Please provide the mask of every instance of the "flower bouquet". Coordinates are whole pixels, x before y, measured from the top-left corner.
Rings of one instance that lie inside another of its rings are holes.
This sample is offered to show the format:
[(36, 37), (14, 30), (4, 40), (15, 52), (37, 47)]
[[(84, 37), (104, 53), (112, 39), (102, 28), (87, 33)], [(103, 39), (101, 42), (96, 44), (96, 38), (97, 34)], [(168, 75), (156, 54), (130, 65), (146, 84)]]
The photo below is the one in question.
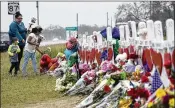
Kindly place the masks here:
[(70, 89), (76, 82), (77, 78), (78, 77), (74, 74), (70, 72), (66, 72), (63, 76), (62, 78), (58, 78), (56, 81), (56, 87), (55, 91), (58, 91), (63, 92)]
[(112, 91), (113, 92), (109, 92), (111, 93), (105, 97), (98, 102), (88, 107), (89, 108), (103, 108), (101, 107), (106, 108), (107, 108), (112, 105), (117, 103), (116, 102), (120, 97), (124, 97), (122, 96), (124, 95), (126, 90), (123, 88), (125, 87), (123, 87), (121, 82), (119, 82), (119, 84), (114, 87)]
[(150, 108), (174, 108), (175, 106), (175, 94), (174, 90), (170, 90), (169, 88), (165, 89), (163, 89), (159, 88), (156, 92), (156, 98), (148, 103), (147, 107)]
[(49, 73), (49, 75), (59, 78), (57, 77), (63, 77), (63, 75), (67, 72), (69, 68), (68, 68), (66, 63), (68, 62), (65, 61), (61, 61), (59, 67), (58, 67), (54, 70)]
[(86, 107), (96, 102), (97, 102), (105, 96), (103, 95), (110, 93), (111, 91), (112, 85), (116, 82), (110, 78), (109, 79), (105, 79), (98, 85), (100, 86), (97, 86), (91, 94), (80, 103), (77, 107), (77, 108), (81, 108)]
[(87, 94), (87, 92), (92, 92), (95, 86), (95, 75), (96, 77), (95, 72), (94, 70), (90, 70), (92, 71), (88, 71), (83, 74), (80, 79), (76, 82), (74, 86), (68, 90), (65, 94), (72, 95), (74, 95), (78, 93), (83, 93)]
[[(128, 106), (130, 106), (132, 102), (132, 101), (131, 97), (127, 96), (127, 92), (128, 90), (133, 88), (134, 85), (134, 87), (137, 86), (141, 85), (137, 82), (132, 82), (128, 80), (121, 80), (119, 83), (114, 89), (111, 93), (114, 92), (114, 93), (118, 93), (118, 98), (116, 99), (115, 97), (112, 101), (108, 101), (109, 105), (107, 108), (128, 108)], [(117, 88), (120, 87), (119, 89)], [(121, 92), (122, 91), (124, 92)]]

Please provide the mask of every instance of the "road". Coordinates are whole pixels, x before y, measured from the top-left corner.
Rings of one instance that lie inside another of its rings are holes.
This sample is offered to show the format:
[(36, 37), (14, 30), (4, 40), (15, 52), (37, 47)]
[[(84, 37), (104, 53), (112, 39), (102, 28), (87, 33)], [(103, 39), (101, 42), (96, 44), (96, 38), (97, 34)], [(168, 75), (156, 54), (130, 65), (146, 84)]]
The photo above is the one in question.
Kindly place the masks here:
[(52, 45), (57, 44), (62, 44), (66, 43), (66, 40), (61, 40), (57, 41), (47, 41), (41, 42), (41, 45), (40, 46)]

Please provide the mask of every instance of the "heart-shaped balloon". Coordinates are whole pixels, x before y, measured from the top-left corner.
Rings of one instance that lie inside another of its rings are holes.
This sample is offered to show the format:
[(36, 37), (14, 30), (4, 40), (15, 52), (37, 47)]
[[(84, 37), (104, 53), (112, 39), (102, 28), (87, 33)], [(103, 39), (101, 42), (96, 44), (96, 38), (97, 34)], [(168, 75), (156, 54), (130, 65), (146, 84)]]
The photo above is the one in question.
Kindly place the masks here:
[(172, 65), (171, 58), (171, 54), (166, 52), (165, 54), (164, 52), (164, 66), (168, 76), (170, 76), (170, 74), (171, 74), (169, 69)]
[(85, 60), (85, 57), (86, 53), (85, 55), (86, 51), (84, 49), (82, 52), (82, 60), (84, 64)]
[(108, 60), (111, 61), (113, 56), (113, 52), (112, 48), (109, 48), (108, 51)]
[(156, 66), (157, 66), (161, 76), (163, 64), (163, 61), (161, 53), (155, 51), (151, 49), (151, 53), (153, 61), (153, 62), (155, 65)]
[(95, 58), (95, 48), (93, 48), (92, 51), (91, 55), (92, 57), (92, 62), (94, 62)]
[(90, 59), (90, 51), (86, 51), (86, 62), (89, 63)]
[(135, 53), (134, 47), (135, 46), (131, 45), (129, 47), (129, 53)]
[(89, 61), (91, 65), (92, 62), (92, 50), (90, 50), (89, 53)]
[(99, 52), (96, 52), (96, 59), (99, 66), (100, 66), (101, 62), (102, 62), (101, 59), (101, 52), (97, 50)]
[(124, 48), (124, 49), (123, 53), (124, 51), (127, 55), (127, 60), (129, 57), (129, 52), (128, 48)]
[(172, 55), (172, 61), (175, 68), (175, 50), (174, 48)]
[(149, 49), (144, 49), (143, 51), (142, 60), (143, 64), (147, 63), (150, 70), (152, 70), (153, 66), (152, 59), (151, 58), (151, 54)]
[[(166, 52), (165, 54), (164, 52), (164, 64), (168, 61), (172, 62), (171, 61), (171, 54)], [(172, 64), (172, 63), (171, 62), (171, 64)]]
[(169, 53), (164, 53), (164, 61), (170, 60), (171, 62), (171, 54)]
[(95, 52), (93, 48), (90, 52), (90, 63), (92, 64), (94, 62)]

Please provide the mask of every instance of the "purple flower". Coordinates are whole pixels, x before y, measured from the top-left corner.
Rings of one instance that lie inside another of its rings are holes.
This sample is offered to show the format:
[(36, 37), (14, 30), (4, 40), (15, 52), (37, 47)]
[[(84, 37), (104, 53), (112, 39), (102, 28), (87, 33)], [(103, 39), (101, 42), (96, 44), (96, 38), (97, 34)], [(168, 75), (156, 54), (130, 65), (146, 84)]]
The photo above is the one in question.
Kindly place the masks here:
[(170, 97), (171, 96), (167, 95), (163, 97), (163, 105), (167, 108), (169, 108), (169, 101)]

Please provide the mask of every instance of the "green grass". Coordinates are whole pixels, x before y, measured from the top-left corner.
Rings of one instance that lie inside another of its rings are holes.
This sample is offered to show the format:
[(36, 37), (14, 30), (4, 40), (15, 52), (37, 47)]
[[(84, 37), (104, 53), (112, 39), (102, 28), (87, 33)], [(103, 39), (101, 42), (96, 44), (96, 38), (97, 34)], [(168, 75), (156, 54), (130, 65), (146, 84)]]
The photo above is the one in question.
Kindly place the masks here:
[[(6, 108), (13, 107), (17, 105), (19, 105), (17, 107), (27, 104), (32, 104), (47, 100), (59, 98), (61, 96), (59, 92), (54, 91), (55, 87), (55, 83), (56, 79), (52, 77), (46, 76), (48, 75), (36, 76), (34, 75), (32, 66), (31, 61), (29, 63), (27, 69), (27, 71), (29, 75), (27, 79), (24, 79), (21, 74), (21, 72), (20, 71), (17, 77), (12, 77), (8, 75), (8, 72), (10, 65), (9, 57), (6, 51), (5, 53), (1, 53), (1, 104), (2, 108)], [(53, 46), (49, 46), (52, 50), (51, 56), (54, 57), (56, 56), (58, 52), (63, 52), (65, 48), (64, 49), (64, 45), (51, 45)], [(37, 54), (38, 68), (38, 73), (39, 71), (39, 59), (41, 55)], [(41, 50), (43, 50), (47, 47), (42, 47)]]

